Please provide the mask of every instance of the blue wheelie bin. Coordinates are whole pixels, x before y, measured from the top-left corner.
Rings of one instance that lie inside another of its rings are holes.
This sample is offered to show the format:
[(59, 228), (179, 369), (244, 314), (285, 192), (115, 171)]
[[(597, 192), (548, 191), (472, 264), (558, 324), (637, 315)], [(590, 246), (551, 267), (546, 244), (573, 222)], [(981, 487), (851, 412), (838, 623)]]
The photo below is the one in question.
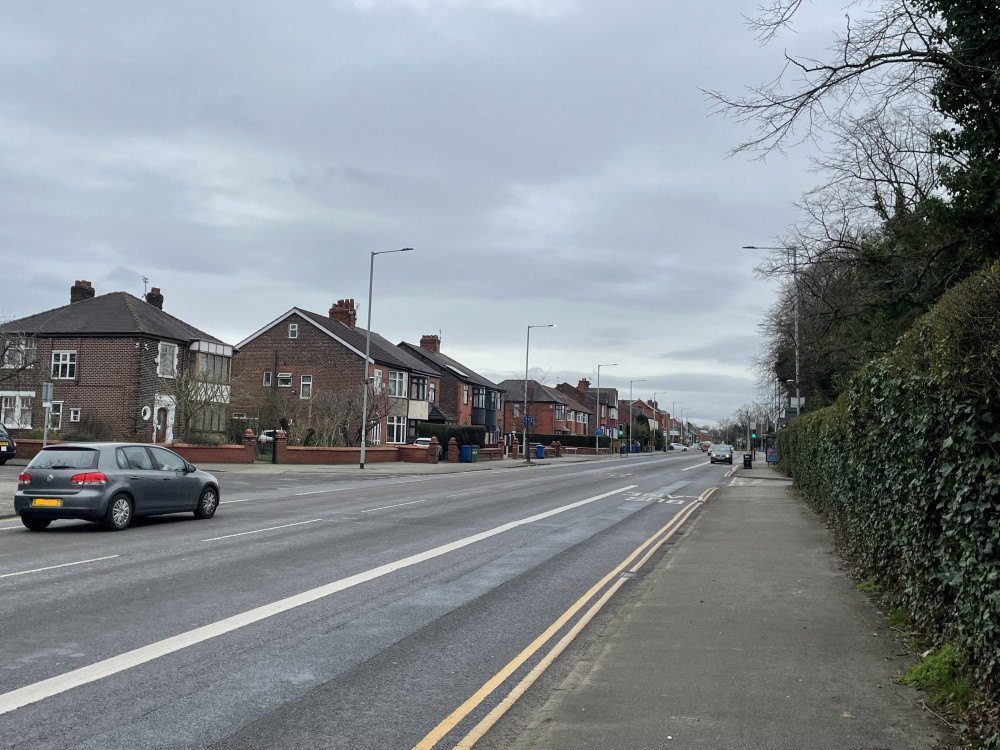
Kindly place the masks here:
[(536, 447), (536, 457), (541, 459), (545, 457), (545, 448), (543, 444), (538, 444)]
[(460, 447), (460, 462), (467, 463), (471, 462), (472, 454), (472, 445), (464, 445)]

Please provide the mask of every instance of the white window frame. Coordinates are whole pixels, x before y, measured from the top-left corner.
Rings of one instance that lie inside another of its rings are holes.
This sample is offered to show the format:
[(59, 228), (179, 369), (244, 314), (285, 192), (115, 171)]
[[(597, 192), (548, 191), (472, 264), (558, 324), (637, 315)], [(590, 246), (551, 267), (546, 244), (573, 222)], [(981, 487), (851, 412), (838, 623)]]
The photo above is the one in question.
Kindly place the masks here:
[(281, 388), (284, 387), (291, 387), (292, 383), (292, 372), (278, 372), (277, 375), (277, 387)]
[(373, 393), (376, 395), (380, 395), (383, 391), (384, 387), (383, 378), (383, 371), (380, 369), (375, 369), (372, 374), (373, 382), (372, 380)]
[(300, 399), (311, 399), (312, 393), (313, 375), (300, 375)]
[(57, 431), (61, 429), (62, 423), (63, 405), (63, 401), (53, 401), (48, 411), (49, 429)]
[(298, 339), (298, 323), (288, 323), (288, 339)]
[(432, 404), (436, 404), (436, 398), (437, 384), (432, 382), (428, 382), (428, 403)]
[(168, 342), (159, 342), (158, 348), (157, 365), (157, 377), (176, 379), (179, 347), (175, 344)]
[(69, 411), (69, 422), (74, 423), (79, 423), (81, 420), (81, 408), (71, 408)]
[(512, 415), (515, 419), (520, 417), (521, 404), (518, 402), (514, 402), (512, 405)]
[(468, 384), (463, 384), (463, 405), (467, 405), (469, 402), (470, 388)]
[(408, 398), (407, 387), (407, 373), (403, 371), (397, 371), (389, 370), (388, 384), (390, 397), (404, 398)]
[(267, 371), (263, 373), (262, 386), (268, 387), (272, 386), (272, 371)]
[(32, 407), (35, 391), (0, 391), (0, 420), (7, 428), (26, 429), (32, 428)]
[(391, 416), (387, 418), (386, 443), (391, 444), (402, 444), (406, 442), (407, 420), (406, 416)]
[(52, 352), (51, 363), (51, 375), (52, 379), (62, 379), (64, 380), (76, 378), (77, 353), (75, 350), (56, 350)]
[(6, 340), (2, 362), (0, 362), (0, 368), (9, 369), (29, 369), (34, 368), (37, 356), (37, 341), (32, 337), (11, 337)]
[(555, 404), (555, 419), (563, 421), (566, 419), (566, 409), (565, 405), (561, 404)]

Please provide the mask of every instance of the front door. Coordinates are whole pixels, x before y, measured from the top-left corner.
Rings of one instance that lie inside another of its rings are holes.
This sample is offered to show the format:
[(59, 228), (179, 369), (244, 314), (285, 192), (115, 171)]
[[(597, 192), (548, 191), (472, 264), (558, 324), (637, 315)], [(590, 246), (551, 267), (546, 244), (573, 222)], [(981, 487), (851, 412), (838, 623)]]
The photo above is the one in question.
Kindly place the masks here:
[(174, 410), (175, 403), (173, 397), (157, 395), (155, 398), (155, 404), (153, 426), (153, 442), (162, 444), (173, 442), (173, 436)]

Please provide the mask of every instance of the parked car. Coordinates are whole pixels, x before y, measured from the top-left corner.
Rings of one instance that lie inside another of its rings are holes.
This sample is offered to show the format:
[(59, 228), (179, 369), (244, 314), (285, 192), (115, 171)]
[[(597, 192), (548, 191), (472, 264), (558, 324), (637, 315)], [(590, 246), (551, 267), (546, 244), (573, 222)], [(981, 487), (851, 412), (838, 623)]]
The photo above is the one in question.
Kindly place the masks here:
[[(414, 445), (429, 447), (431, 443), (432, 438), (428, 437), (419, 437), (414, 440)], [(438, 458), (443, 458), (444, 448), (439, 442), (438, 447)]]
[(80, 519), (102, 523), (108, 529), (117, 531), (127, 528), (135, 517), (191, 511), (197, 519), (213, 518), (219, 503), (219, 483), (212, 474), (199, 470), (176, 453), (160, 446), (132, 443), (75, 443), (48, 446), (40, 451), (20, 474), (14, 504), (24, 526), (33, 531), (43, 531), (54, 519)]
[(726, 444), (713, 444), (709, 451), (710, 463), (723, 462), (732, 464), (733, 460), (733, 446)]
[(4, 426), (0, 424), (0, 465), (4, 465), (9, 459), (16, 457), (17, 449), (16, 443)]
[(689, 447), (681, 443), (670, 443), (670, 450), (688, 451)]

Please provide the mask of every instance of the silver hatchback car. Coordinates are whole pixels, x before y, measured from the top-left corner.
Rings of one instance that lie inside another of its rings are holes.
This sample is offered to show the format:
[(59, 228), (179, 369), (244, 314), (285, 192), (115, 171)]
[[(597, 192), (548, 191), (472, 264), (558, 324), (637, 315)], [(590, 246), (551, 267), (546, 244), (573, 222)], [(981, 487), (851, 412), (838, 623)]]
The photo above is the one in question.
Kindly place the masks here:
[(127, 529), (134, 517), (190, 511), (198, 518), (205, 519), (213, 517), (219, 505), (219, 483), (212, 474), (199, 470), (176, 453), (160, 446), (132, 443), (74, 443), (49, 446), (38, 452), (19, 476), (14, 506), (25, 527), (34, 531), (44, 530), (54, 519), (80, 519), (102, 523), (110, 530)]

